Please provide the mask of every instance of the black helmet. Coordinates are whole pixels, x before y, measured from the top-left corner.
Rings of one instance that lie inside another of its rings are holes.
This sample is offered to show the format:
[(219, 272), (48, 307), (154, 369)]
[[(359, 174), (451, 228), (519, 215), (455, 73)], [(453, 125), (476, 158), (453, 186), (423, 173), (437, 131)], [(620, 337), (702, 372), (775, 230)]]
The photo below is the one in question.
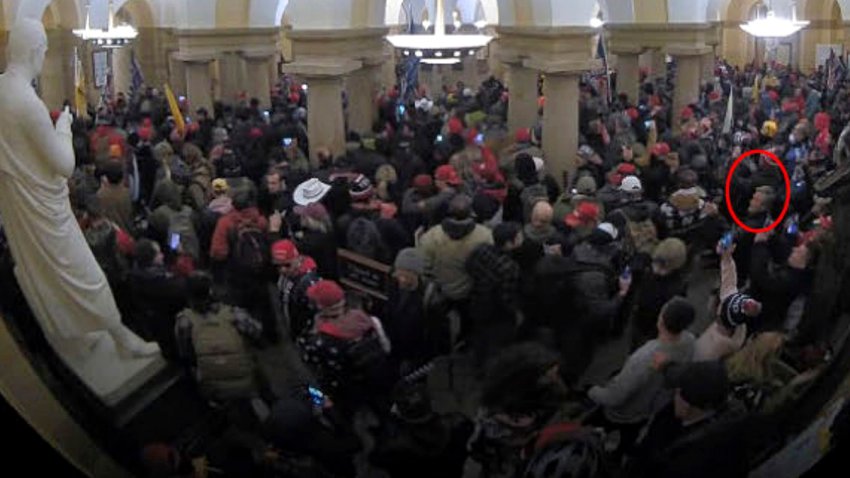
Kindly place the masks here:
[(603, 442), (601, 436), (591, 429), (580, 429), (565, 435), (559, 439), (538, 449), (529, 462), (522, 476), (526, 478), (603, 478), (607, 476)]

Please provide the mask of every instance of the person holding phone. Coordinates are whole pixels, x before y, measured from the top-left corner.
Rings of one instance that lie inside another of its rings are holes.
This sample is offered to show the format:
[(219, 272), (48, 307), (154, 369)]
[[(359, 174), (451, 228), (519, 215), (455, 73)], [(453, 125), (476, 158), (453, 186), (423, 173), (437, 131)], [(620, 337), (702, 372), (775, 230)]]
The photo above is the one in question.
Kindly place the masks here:
[(708, 361), (726, 358), (742, 348), (747, 337), (747, 323), (759, 315), (762, 308), (761, 304), (750, 296), (738, 292), (737, 282), (737, 271), (733, 256), (735, 248), (734, 235), (730, 232), (725, 234), (717, 246), (716, 251), (721, 258), (721, 283), (715, 320), (703, 333), (698, 339), (695, 345), (694, 361)]
[(283, 155), (288, 164), (293, 184), (298, 184), (310, 174), (310, 161), (300, 147), (300, 143), (295, 131), (287, 131), (281, 139), (280, 146), (283, 151)]
[(772, 243), (781, 244), (781, 229), (780, 232), (764, 233), (755, 236), (750, 255), (750, 269), (751, 291), (753, 297), (762, 303), (764, 309), (757, 325), (760, 330), (786, 329), (790, 331), (800, 328), (805, 329), (809, 326), (801, 323), (803, 306), (813, 281), (813, 266), (816, 262), (818, 250), (817, 241), (812, 240), (813, 234), (805, 234), (794, 239), (789, 253), (784, 261), (779, 262), (774, 259), (775, 248)]
[(341, 415), (339, 410), (324, 390), (314, 383), (295, 386), (288, 396), (284, 396), (272, 405), (270, 416), (262, 425), (263, 433), (272, 443), (271, 456), (279, 463), (275, 465), (292, 472), (289, 476), (316, 476), (317, 470), (320, 476), (355, 476), (354, 457), (361, 448), (360, 441), (351, 426)]
[(320, 280), (307, 289), (307, 294), (317, 311), (314, 324), (306, 333), (297, 338), (296, 342), (307, 364), (316, 375), (322, 391), (327, 394), (339, 405), (351, 412), (364, 403), (382, 400), (384, 393), (388, 393), (388, 356), (392, 348), (380, 321), (362, 310), (349, 307), (344, 290), (335, 281)]

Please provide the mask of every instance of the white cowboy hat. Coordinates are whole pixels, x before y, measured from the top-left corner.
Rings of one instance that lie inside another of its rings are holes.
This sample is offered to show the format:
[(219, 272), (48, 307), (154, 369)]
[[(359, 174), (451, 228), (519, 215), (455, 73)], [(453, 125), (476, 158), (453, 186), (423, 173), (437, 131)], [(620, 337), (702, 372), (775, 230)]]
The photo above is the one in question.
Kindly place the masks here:
[(294, 202), (300, 206), (307, 206), (313, 203), (319, 202), (327, 193), (331, 189), (330, 185), (326, 184), (315, 178), (312, 178), (298, 185), (295, 190), (293, 196)]

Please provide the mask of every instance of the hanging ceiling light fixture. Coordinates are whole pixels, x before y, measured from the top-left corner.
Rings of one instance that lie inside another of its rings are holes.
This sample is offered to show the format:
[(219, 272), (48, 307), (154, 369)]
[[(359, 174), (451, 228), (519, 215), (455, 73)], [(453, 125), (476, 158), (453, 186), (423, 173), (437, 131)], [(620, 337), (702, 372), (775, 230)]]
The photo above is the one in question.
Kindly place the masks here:
[(423, 63), (434, 64), (452, 64), (461, 63), (461, 56), (473, 56), (482, 48), (486, 46), (492, 40), (491, 36), (479, 34), (458, 34), (446, 35), (445, 30), (445, 19), (444, 0), (437, 0), (434, 27), (434, 34), (409, 34), (389, 35), (385, 38), (405, 56), (413, 55), (420, 58)]
[(756, 18), (740, 26), (742, 30), (755, 37), (768, 38), (783, 38), (794, 34), (809, 25), (809, 21), (798, 21), (796, 18), (796, 4), (791, 5), (792, 19), (777, 17), (774, 10), (763, 4), (756, 6)]
[(77, 29), (73, 30), (74, 35), (86, 41), (90, 41), (94, 45), (103, 48), (120, 48), (127, 45), (138, 36), (138, 31), (130, 25), (126, 24), (115, 25), (113, 6), (112, 0), (109, 0), (108, 9), (108, 29), (90, 28), (91, 2), (87, 4), (86, 22), (85, 29)]

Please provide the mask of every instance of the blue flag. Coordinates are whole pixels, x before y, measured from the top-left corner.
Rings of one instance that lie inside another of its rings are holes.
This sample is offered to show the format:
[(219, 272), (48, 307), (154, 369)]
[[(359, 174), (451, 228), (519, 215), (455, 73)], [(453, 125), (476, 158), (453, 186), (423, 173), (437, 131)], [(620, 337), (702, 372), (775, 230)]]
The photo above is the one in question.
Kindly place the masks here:
[(138, 93), (141, 89), (144, 83), (144, 77), (140, 66), (137, 58), (133, 52), (131, 63), (131, 95)]
[(404, 66), (403, 74), (401, 80), (401, 98), (404, 103), (412, 102), (419, 87), (419, 68), (420, 62), (418, 58), (414, 57), (407, 57)]
[(597, 46), (596, 58), (602, 60), (603, 64), (604, 72), (606, 83), (606, 95), (607, 101), (610, 105), (612, 101), (611, 80), (606, 47), (605, 42), (604, 30), (600, 29)]

